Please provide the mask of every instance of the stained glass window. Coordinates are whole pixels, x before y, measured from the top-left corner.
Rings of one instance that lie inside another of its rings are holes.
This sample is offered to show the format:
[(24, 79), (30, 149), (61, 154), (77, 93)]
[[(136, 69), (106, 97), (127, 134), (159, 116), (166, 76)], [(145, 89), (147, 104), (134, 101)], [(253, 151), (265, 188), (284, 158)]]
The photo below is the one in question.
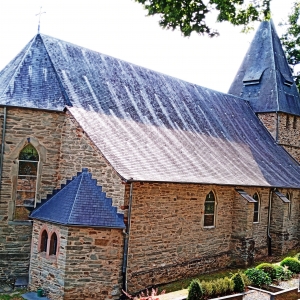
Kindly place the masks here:
[(37, 150), (30, 144), (29, 144), (23, 148), (19, 155), (19, 164), (17, 184), (16, 206), (15, 215), (15, 220), (28, 220), (29, 210), (35, 207), (36, 190), (39, 156)]
[(211, 192), (207, 194), (204, 206), (204, 226), (214, 226), (215, 220), (215, 197), (213, 192), (211, 190)]
[(259, 222), (259, 206), (260, 206), (258, 194), (256, 192), (253, 196), (253, 199), (257, 201), (254, 203), (254, 207), (253, 222), (255, 223)]

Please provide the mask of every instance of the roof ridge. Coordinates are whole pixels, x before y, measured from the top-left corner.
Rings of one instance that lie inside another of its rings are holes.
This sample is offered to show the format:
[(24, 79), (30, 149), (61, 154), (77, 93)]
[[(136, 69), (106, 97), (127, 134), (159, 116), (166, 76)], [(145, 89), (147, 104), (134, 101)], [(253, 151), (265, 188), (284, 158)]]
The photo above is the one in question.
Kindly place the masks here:
[(64, 99), (66, 103), (64, 104), (67, 106), (73, 106), (64, 87), (63, 86), (60, 76), (59, 76), (54, 64), (51, 57), (49, 53), (49, 51), (45, 43), (44, 42), (43, 38), (41, 34), (37, 34), (39, 35), (44, 46), (46, 50), (48, 57), (57, 79), (63, 95), (64, 95), (65, 99)]
[(77, 200), (78, 195), (80, 188), (81, 185), (83, 180), (83, 175), (87, 172), (83, 172), (78, 176), (74, 179), (74, 180), (79, 177), (81, 176), (80, 182), (77, 189), (75, 198), (74, 199), (73, 203), (69, 216), (68, 221), (68, 225), (70, 220), (70, 219), (72, 215), (75, 205), (75, 204)]
[(18, 65), (15, 70), (12, 76), (11, 75), (11, 79), (8, 82), (6, 86), (3, 90), (2, 94), (0, 96), (0, 100), (4, 94), (7, 90), (7, 89), (10, 85), (13, 79), (14, 79), (17, 72), (20, 68), (20, 65), (24, 62), (25, 58), (27, 55), (32, 46), (38, 35), (39, 34), (35, 35), (27, 49), (24, 54)]

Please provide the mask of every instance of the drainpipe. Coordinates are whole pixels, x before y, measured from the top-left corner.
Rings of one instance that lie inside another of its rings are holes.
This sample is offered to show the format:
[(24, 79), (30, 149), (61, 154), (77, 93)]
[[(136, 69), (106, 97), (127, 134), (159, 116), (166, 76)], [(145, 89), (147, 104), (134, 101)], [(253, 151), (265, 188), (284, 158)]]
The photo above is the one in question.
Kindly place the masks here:
[(276, 136), (275, 138), (277, 145), (279, 141), (279, 125), (280, 119), (279, 119), (280, 117), (277, 111), (276, 112)]
[(268, 256), (271, 256), (272, 254), (272, 247), (271, 249), (272, 243), (272, 239), (270, 233), (271, 216), (272, 203), (272, 199), (273, 191), (274, 190), (270, 189), (269, 198), (268, 216), (268, 218), (267, 232), (268, 246)]
[(128, 214), (128, 218), (127, 231), (125, 232), (124, 245), (123, 264), (122, 270), (123, 276), (123, 290), (127, 292), (128, 288), (127, 283), (127, 276), (128, 258), (129, 240), (130, 234), (131, 218), (132, 198), (133, 188), (133, 184), (131, 181), (130, 186), (129, 201)]
[(7, 109), (8, 108), (4, 107), (3, 114), (3, 119), (2, 134), (1, 151), (0, 171), (0, 192), (1, 194), (2, 184), (2, 178), (3, 164), (4, 154), (5, 142), (6, 124), (7, 113)]

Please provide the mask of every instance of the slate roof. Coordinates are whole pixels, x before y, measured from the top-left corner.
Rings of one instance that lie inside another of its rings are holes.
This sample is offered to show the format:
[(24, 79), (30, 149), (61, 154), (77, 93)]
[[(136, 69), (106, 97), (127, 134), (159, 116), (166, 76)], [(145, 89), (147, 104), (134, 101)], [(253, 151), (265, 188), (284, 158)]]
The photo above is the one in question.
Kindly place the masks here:
[[(218, 184), (251, 186), (300, 187), (300, 166), (282, 147), (278, 146), (254, 113), (248, 102), (236, 97), (211, 90), (153, 71), (44, 35), (37, 35), (23, 51), (23, 59), (17, 58), (7, 69), (0, 74), (0, 79), (9, 77), (8, 73), (16, 77), (14, 89), (10, 90), (7, 85), (0, 99), (0, 104), (58, 110), (67, 105), (69, 111), (120, 176), (127, 180)], [(49, 75), (53, 84), (54, 95), (47, 91), (43, 94), (39, 82), (43, 80), (44, 85), (48, 84), (48, 77), (42, 76), (44, 71)], [(41, 63), (40, 53), (44, 53), (50, 62), (47, 68)], [(22, 81), (30, 83), (31, 90), (22, 91)], [(36, 94), (41, 93), (41, 99), (35, 98), (29, 103), (31, 93)], [(26, 72), (31, 67), (32, 72)], [(10, 71), (15, 67), (15, 72)]]
[(111, 228), (125, 228), (124, 222), (122, 214), (117, 213), (117, 208), (112, 206), (112, 199), (107, 198), (101, 187), (97, 185), (97, 181), (93, 179), (91, 173), (88, 173), (87, 169), (83, 169), (82, 173), (78, 173), (76, 177), (69, 181), (59, 190), (55, 190), (52, 195), (48, 196), (48, 200), (37, 207), (30, 215), (31, 218), (65, 225), (74, 226), (106, 227)]
[(229, 94), (236, 95), (250, 101), (251, 106), (255, 112), (283, 112), (296, 115), (300, 115), (300, 100), (298, 91), (288, 64), (279, 38), (276, 32), (275, 27), (272, 21), (268, 22), (262, 22), (253, 40), (237, 74), (229, 90)]

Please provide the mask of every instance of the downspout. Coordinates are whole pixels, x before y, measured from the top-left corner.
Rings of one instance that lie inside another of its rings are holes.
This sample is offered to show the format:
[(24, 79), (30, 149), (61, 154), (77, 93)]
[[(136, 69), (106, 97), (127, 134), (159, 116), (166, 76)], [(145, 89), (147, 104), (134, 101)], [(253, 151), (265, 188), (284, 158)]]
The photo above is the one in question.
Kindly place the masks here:
[(0, 171), (0, 192), (1, 194), (2, 186), (2, 180), (3, 164), (4, 154), (5, 142), (6, 124), (7, 114), (7, 110), (6, 105), (3, 110), (3, 119), (2, 134), (1, 151)]
[(276, 135), (275, 139), (277, 144), (278, 144), (279, 132), (279, 124), (280, 120), (279, 119), (280, 117), (277, 110), (276, 113), (276, 118), (277, 116), (276, 121)]
[(269, 198), (268, 215), (268, 220), (267, 231), (268, 247), (268, 256), (271, 256), (272, 254), (272, 247), (271, 249), (272, 243), (272, 239), (270, 233), (271, 217), (272, 201), (273, 191), (274, 190), (270, 189)]
[(130, 185), (129, 201), (128, 214), (128, 220), (127, 229), (125, 233), (124, 243), (123, 262), (122, 270), (123, 278), (123, 290), (127, 292), (128, 288), (127, 279), (127, 274), (128, 260), (129, 240), (130, 235), (131, 217), (132, 200), (133, 186), (133, 182), (131, 182)]

